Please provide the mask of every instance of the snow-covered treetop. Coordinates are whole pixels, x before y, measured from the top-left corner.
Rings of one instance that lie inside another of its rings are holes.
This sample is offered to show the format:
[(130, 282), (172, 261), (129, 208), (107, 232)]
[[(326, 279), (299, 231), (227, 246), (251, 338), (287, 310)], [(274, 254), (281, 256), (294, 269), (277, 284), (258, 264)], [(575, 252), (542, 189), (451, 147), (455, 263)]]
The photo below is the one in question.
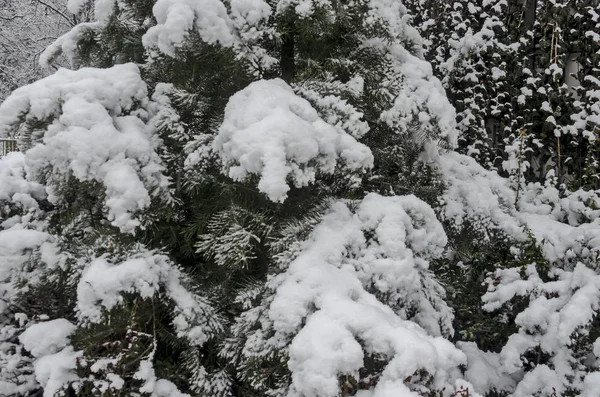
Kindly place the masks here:
[[(178, 51), (199, 40), (203, 43), (232, 49), (238, 59), (243, 60), (252, 73), (260, 77), (280, 64), (281, 39), (289, 29), (286, 24), (291, 14), (302, 22), (302, 29), (313, 29), (312, 23), (328, 21), (333, 24), (344, 18), (358, 22), (356, 35), (363, 50), (375, 51), (385, 61), (373, 65), (365, 64), (362, 68), (378, 68), (369, 72), (383, 77), (385, 81), (377, 83), (383, 90), (376, 95), (384, 99), (380, 111), (380, 119), (399, 133), (413, 132), (418, 129), (435, 142), (444, 138), (452, 148), (457, 142), (457, 133), (454, 108), (450, 105), (440, 82), (434, 77), (431, 66), (422, 60), (422, 40), (416, 29), (410, 25), (410, 15), (400, 1), (384, 0), (351, 2), (342, 4), (343, 12), (331, 1), (314, 1), (310, 0), (294, 1), (234, 0), (227, 4), (220, 0), (158, 0), (151, 11), (157, 23), (146, 31), (142, 39), (142, 44), (151, 59), (161, 56), (176, 58)], [(110, 3), (115, 10), (128, 10), (127, 2), (95, 1), (98, 22), (80, 25), (56, 41), (42, 57), (45, 61), (62, 51), (70, 53), (76, 48), (77, 40), (84, 32), (97, 29), (106, 22), (105, 12)], [(298, 54), (297, 64), (303, 61), (310, 63), (316, 59), (302, 59), (303, 54)], [(75, 10), (82, 1), (72, 1)], [(339, 54), (350, 59), (357, 54)], [(423, 140), (416, 136), (410, 136), (414, 139)]]

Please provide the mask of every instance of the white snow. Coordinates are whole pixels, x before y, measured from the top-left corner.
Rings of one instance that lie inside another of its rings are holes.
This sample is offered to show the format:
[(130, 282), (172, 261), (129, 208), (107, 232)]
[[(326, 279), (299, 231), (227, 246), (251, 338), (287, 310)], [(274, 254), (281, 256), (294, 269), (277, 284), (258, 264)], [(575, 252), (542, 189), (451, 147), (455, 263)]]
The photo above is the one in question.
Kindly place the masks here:
[[(149, 101), (145, 84), (141, 79), (137, 65), (125, 64), (106, 69), (85, 68), (75, 71), (61, 69), (53, 75), (17, 90), (0, 105), (0, 136), (10, 134), (31, 135), (34, 146), (25, 153), (26, 170), (29, 179), (46, 180), (50, 201), (55, 203), (60, 201), (54, 186), (70, 176), (82, 181), (97, 181), (104, 185), (106, 196), (105, 202), (110, 222), (124, 231), (132, 232), (140, 223), (133, 215), (149, 206), (152, 195), (165, 197), (169, 180), (162, 174), (163, 164), (156, 151), (160, 142), (144, 109), (134, 110), (136, 102), (148, 107)], [(24, 114), (26, 120), (49, 120), (49, 126), (34, 138), (29, 131), (19, 131), (19, 123)], [(50, 170), (50, 176), (43, 177)]]
[(167, 298), (171, 299), (175, 305), (175, 316), (173, 323), (179, 337), (185, 337), (193, 345), (203, 345), (213, 333), (221, 327), (214, 311), (204, 299), (185, 288), (182, 284), (184, 277), (180, 271), (166, 256), (147, 251), (130, 254), (128, 259), (117, 264), (110, 263), (106, 258), (97, 258), (85, 269), (78, 284), (77, 291), (77, 309), (79, 318), (83, 321), (97, 322), (101, 321), (104, 310), (109, 310), (122, 302), (122, 293), (129, 292), (137, 292), (142, 298), (151, 299), (163, 286)]
[(57, 353), (69, 344), (69, 336), (74, 333), (77, 327), (65, 319), (57, 319), (49, 321), (35, 324), (28, 327), (19, 337), (22, 344), (34, 357), (41, 357)]
[(406, 133), (414, 130), (415, 119), (419, 121), (419, 129), (438, 134), (441, 137), (446, 138), (452, 148), (456, 145), (458, 137), (458, 131), (456, 127), (456, 111), (449, 101), (441, 82), (433, 74), (431, 64), (415, 56), (400, 44), (388, 45), (382, 40), (378, 39), (373, 39), (365, 41), (364, 45), (375, 48), (385, 53), (391, 65), (390, 80), (386, 85), (397, 86), (392, 106), (381, 113), (381, 120), (388, 124), (391, 128), (397, 129), (399, 133)]
[(75, 372), (77, 364), (77, 358), (81, 356), (81, 352), (74, 351), (72, 347), (69, 346), (59, 352), (51, 355), (44, 356), (37, 360), (34, 365), (36, 379), (44, 389), (43, 397), (53, 397), (62, 390), (65, 386), (72, 382), (79, 380)]
[(81, 356), (81, 352), (76, 352), (69, 344), (69, 338), (78, 327), (65, 319), (56, 319), (50, 321), (34, 324), (29, 327), (18, 337), (22, 344), (35, 358), (34, 363), (34, 372), (36, 380), (43, 388), (43, 397), (53, 397), (67, 385), (71, 382), (78, 380), (75, 370), (77, 357)]
[(219, 44), (226, 47), (232, 47), (238, 39), (231, 19), (223, 2), (216, 0), (158, 0), (153, 7), (153, 13), (158, 25), (153, 26), (144, 34), (143, 39), (144, 46), (151, 50), (155, 48), (166, 55), (174, 56), (176, 49), (182, 46), (189, 35), (190, 31), (195, 30), (204, 41), (210, 44)]
[(307, 186), (315, 181), (320, 173), (331, 174), (337, 169), (352, 171), (369, 169), (373, 164), (373, 157), (368, 147), (358, 142), (350, 135), (325, 122), (309, 102), (298, 96), (294, 92), (282, 79), (256, 81), (231, 97), (226, 107), (224, 121), (214, 141), (213, 148), (218, 154), (223, 164), (224, 170), (233, 180), (242, 181), (254, 174), (259, 176), (258, 189), (266, 194), (273, 201), (282, 202), (286, 199), (290, 181), (296, 187)]
[(84, 6), (89, 3), (89, 0), (68, 0), (67, 3), (67, 8), (72, 14), (76, 14), (79, 13), (83, 6)]
[(1, 158), (0, 159), (0, 201), (4, 201), (9, 202), (13, 205), (17, 205), (26, 210), (38, 208), (37, 200), (46, 199), (46, 193), (43, 186), (36, 182), (26, 180), (25, 157), (21, 152), (12, 152)]
[[(446, 237), (431, 208), (413, 196), (385, 197), (370, 193), (357, 207), (354, 213), (342, 202), (334, 203), (284, 273), (274, 278), (270, 284), (275, 293), (269, 306), (268, 319), (263, 325), (272, 324), (274, 335), (268, 329), (252, 331), (245, 348), (250, 352), (265, 346), (276, 349), (282, 348), (291, 340), (288, 365), (292, 373), (292, 387), (289, 396), (338, 396), (338, 375), (347, 374), (356, 377), (366, 354), (389, 359), (373, 395), (377, 397), (387, 396), (389, 392), (408, 393), (403, 380), (422, 368), (433, 376), (433, 387), (442, 388), (458, 364), (464, 362), (464, 355), (444, 338), (431, 336), (426, 330), (435, 335), (440, 333), (440, 325), (448, 327), (452, 314), (435, 295), (440, 292), (422, 286), (423, 280), (435, 281), (427, 271), (427, 259), (440, 255), (446, 242)], [(410, 321), (405, 320), (392, 309), (395, 302), (412, 302), (423, 316)], [(440, 302), (441, 307), (431, 308), (431, 302)], [(423, 322), (424, 330), (414, 321)], [(387, 292), (390, 298), (381, 301)], [(365, 235), (373, 233), (369, 240)]]
[(600, 275), (580, 262), (570, 271), (554, 268), (549, 273), (553, 281), (542, 282), (533, 264), (527, 267), (527, 279), (521, 279), (518, 268), (497, 270), (494, 275), (499, 284), (488, 280), (488, 291), (483, 298), (485, 310), (494, 310), (516, 295), (529, 296), (531, 300), (528, 307), (516, 317), (515, 322), (519, 327), (519, 331), (511, 336), (498, 356), (500, 360), (500, 370), (506, 373), (511, 373), (519, 370), (523, 367), (522, 355), (531, 348), (538, 346), (551, 357), (552, 368), (545, 365), (538, 365), (534, 370), (527, 372), (519, 382), (512, 396), (519, 397), (529, 396), (540, 392), (547, 393), (554, 388), (557, 393), (563, 392), (566, 386), (573, 381), (576, 386), (581, 381), (584, 374), (579, 367), (573, 365), (572, 338), (575, 332), (589, 324), (600, 308)]
[(99, 30), (103, 26), (97, 22), (88, 22), (79, 24), (74, 27), (66, 33), (59, 37), (40, 54), (39, 63), (43, 68), (49, 68), (53, 60), (60, 55), (63, 54), (74, 64), (76, 59), (78, 45), (78, 41), (83, 34)]
[(483, 232), (487, 228), (496, 228), (502, 230), (510, 236), (521, 240), (525, 238), (522, 222), (518, 218), (515, 207), (516, 198), (515, 193), (510, 187), (507, 179), (500, 177), (496, 172), (487, 170), (477, 163), (473, 158), (453, 152), (449, 152), (441, 155), (438, 160), (439, 167), (445, 187), (440, 199), (441, 215), (445, 219), (453, 222), (454, 226), (460, 229), (467, 221)]

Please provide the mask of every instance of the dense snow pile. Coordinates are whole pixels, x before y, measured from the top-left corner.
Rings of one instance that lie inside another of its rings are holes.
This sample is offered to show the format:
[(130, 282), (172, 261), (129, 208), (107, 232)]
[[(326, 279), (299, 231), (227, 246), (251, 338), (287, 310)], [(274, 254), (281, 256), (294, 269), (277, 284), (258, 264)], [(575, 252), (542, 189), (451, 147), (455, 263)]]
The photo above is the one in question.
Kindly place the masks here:
[(225, 111), (225, 118), (213, 145), (214, 150), (219, 154), (226, 173), (234, 180), (244, 180), (253, 174), (260, 176), (257, 189), (267, 194), (272, 201), (284, 201), (290, 188), (288, 180), (296, 187), (302, 187), (313, 183), (320, 173), (331, 174), (337, 170), (352, 171), (363, 170), (373, 167), (373, 157), (368, 147), (358, 142), (350, 135), (325, 122), (307, 100), (296, 95), (292, 89), (282, 79), (257, 81), (231, 97)]
[(569, 384), (581, 389), (585, 395), (598, 391), (600, 372), (588, 372), (586, 366), (594, 366), (593, 361), (598, 358), (596, 348), (589, 352), (589, 357), (578, 357), (573, 349), (577, 339), (586, 333), (585, 328), (594, 318), (600, 308), (600, 274), (579, 262), (572, 271), (552, 269), (549, 275), (554, 281), (543, 282), (533, 264), (526, 269), (527, 278), (523, 280), (518, 269), (496, 270), (495, 279), (500, 281), (498, 285), (489, 280), (488, 293), (483, 296), (484, 309), (493, 310), (506, 303), (515, 296), (529, 296), (531, 300), (528, 307), (518, 315), (515, 321), (519, 328), (519, 333), (512, 335), (499, 354), (500, 371), (504, 374), (511, 374), (523, 368), (522, 356), (529, 350), (538, 347), (546, 354), (551, 356), (550, 362), (552, 366), (540, 365), (524, 375), (512, 395), (516, 397), (530, 396), (540, 392), (548, 395), (555, 391), (563, 394)]
[(101, 322), (104, 310), (109, 310), (122, 302), (123, 298), (121, 294), (137, 292), (141, 298), (150, 298), (164, 289), (164, 295), (174, 303), (174, 315), (173, 324), (178, 336), (187, 339), (194, 345), (202, 345), (211, 337), (213, 333), (221, 328), (220, 320), (208, 303), (199, 296), (188, 290), (184, 287), (185, 278), (173, 263), (166, 256), (143, 251), (130, 254), (127, 260), (117, 264), (112, 264), (105, 258), (98, 258), (93, 261), (84, 270), (77, 288), (77, 309), (79, 319), (83, 322)]
[(82, 23), (76, 26), (66, 33), (59, 37), (50, 45), (44, 50), (40, 56), (39, 61), (40, 65), (45, 68), (49, 68), (52, 63), (59, 55), (64, 54), (72, 64), (76, 64), (76, 58), (78, 46), (78, 40), (86, 33), (93, 33), (100, 30), (103, 25), (98, 22), (90, 22), (88, 23)]
[[(259, 330), (246, 329), (247, 337), (243, 353), (250, 361), (253, 356), (289, 350), (289, 365), (292, 375), (289, 396), (337, 396), (339, 389), (338, 379), (342, 373), (359, 379), (359, 372), (368, 357), (377, 357), (384, 362), (381, 376), (372, 396), (408, 395), (410, 389), (419, 390), (420, 385), (403, 382), (423, 369), (432, 379), (432, 389), (440, 389), (452, 382), (457, 366), (464, 362), (464, 355), (439, 335), (452, 333), (452, 313), (443, 300), (443, 291), (428, 269), (428, 261), (443, 254), (446, 236), (432, 209), (414, 196), (384, 197), (370, 193), (359, 203), (335, 202), (307, 240), (294, 249), (296, 253), (284, 272), (269, 282), (271, 292), (260, 307), (246, 312), (240, 322), (252, 321), (258, 310), (268, 310)], [(403, 309), (412, 308), (412, 315)]]
[[(25, 162), (28, 179), (43, 181), (50, 202), (60, 203), (59, 185), (72, 177), (80, 181), (95, 181), (102, 184), (106, 195), (105, 202), (109, 220), (124, 231), (132, 231), (141, 224), (134, 214), (149, 206), (152, 196), (166, 198), (168, 180), (163, 174), (162, 161), (156, 152), (160, 142), (155, 132), (147, 110), (149, 100), (145, 83), (141, 80), (138, 68), (131, 63), (106, 69), (83, 68), (77, 71), (62, 69), (49, 77), (15, 91), (0, 107), (0, 135), (17, 137), (23, 142), (22, 149), (27, 151)], [(35, 122), (44, 123), (46, 127), (31, 133), (23, 130), (24, 125)]]
[(34, 363), (34, 371), (36, 379), (44, 389), (44, 397), (51, 397), (61, 390), (65, 384), (78, 380), (75, 371), (77, 357), (81, 356), (81, 352), (75, 352), (69, 344), (69, 338), (75, 331), (77, 327), (64, 319), (57, 319), (29, 326), (19, 337), (22, 344), (36, 359)]
[(471, 157), (450, 152), (441, 155), (437, 160), (437, 164), (446, 188), (440, 197), (440, 211), (442, 219), (452, 222), (453, 226), (460, 229), (467, 223), (483, 234), (490, 229), (498, 229), (517, 239), (524, 239), (522, 223), (516, 215), (515, 201), (516, 201), (515, 193), (510, 187), (507, 180), (500, 177), (497, 173), (486, 170)]
[[(412, 54), (405, 48), (398, 44), (389, 46), (383, 41), (375, 40), (367, 41), (366, 45), (375, 47), (378, 51), (386, 51), (390, 66), (389, 81), (384, 85), (396, 88), (393, 92), (394, 99), (392, 107), (383, 111), (381, 115), (381, 120), (401, 133), (411, 132), (415, 135), (425, 132), (428, 139), (435, 142), (440, 138), (445, 138), (451, 148), (457, 144), (458, 132), (456, 128), (456, 113), (454, 107), (450, 104), (440, 81), (434, 75), (430, 64)], [(423, 138), (413, 137), (417, 142)]]

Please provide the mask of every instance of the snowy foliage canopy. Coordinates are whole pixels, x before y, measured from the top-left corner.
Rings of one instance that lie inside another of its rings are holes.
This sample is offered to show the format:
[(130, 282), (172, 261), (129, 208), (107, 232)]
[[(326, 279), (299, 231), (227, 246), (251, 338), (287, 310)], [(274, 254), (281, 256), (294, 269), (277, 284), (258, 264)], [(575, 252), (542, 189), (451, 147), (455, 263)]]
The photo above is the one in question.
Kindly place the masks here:
[[(600, 191), (596, 190), (600, 83), (599, 18), (593, 1), (579, 0), (576, 10), (557, 0), (523, 11), (523, 22), (507, 17), (519, 14), (508, 1), (362, 0), (348, 2), (301, 0), (69, 0), (57, 11), (73, 18), (73, 28), (49, 45), (38, 61), (49, 69), (65, 54), (73, 69), (59, 68), (47, 77), (17, 89), (0, 104), (0, 138), (15, 142), (19, 151), (0, 156), (0, 395), (156, 396), (385, 397), (597, 396), (600, 389)], [(563, 78), (575, 64), (564, 44), (570, 37), (581, 46), (575, 83)], [(531, 42), (550, 52), (531, 65)], [(583, 34), (566, 26), (577, 21)]]

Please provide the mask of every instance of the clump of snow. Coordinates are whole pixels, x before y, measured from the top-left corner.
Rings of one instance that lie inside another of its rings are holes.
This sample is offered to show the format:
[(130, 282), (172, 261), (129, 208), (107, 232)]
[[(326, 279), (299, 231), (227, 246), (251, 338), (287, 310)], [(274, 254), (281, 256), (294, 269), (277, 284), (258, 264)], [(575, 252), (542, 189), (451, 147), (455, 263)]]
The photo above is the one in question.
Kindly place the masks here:
[(20, 224), (5, 230), (0, 230), (0, 298), (0, 314), (6, 310), (8, 304), (15, 294), (14, 285), (19, 280), (17, 276), (22, 274), (22, 266), (26, 264), (30, 259), (33, 251), (39, 249), (44, 245), (49, 243), (52, 239), (50, 235), (44, 232), (32, 229), (23, 228)]
[(371, 0), (369, 3), (369, 8), (363, 23), (368, 27), (374, 27), (383, 26), (389, 35), (395, 39), (410, 43), (416, 51), (420, 51), (422, 44), (422, 39), (417, 30), (408, 23), (410, 18), (406, 8), (401, 1), (387, 0)]
[(298, 96), (294, 92), (282, 79), (256, 81), (231, 97), (226, 107), (224, 121), (214, 141), (213, 148), (221, 158), (225, 171), (232, 179), (241, 181), (254, 174), (260, 176), (257, 189), (267, 194), (272, 201), (283, 202), (290, 188), (288, 181), (297, 187), (302, 187), (314, 182), (318, 173), (331, 174), (337, 169), (353, 171), (368, 169), (373, 166), (373, 157), (368, 147), (358, 142), (350, 135), (325, 122), (309, 102)]
[(555, 220), (548, 216), (536, 214), (523, 214), (528, 228), (536, 238), (536, 242), (541, 248), (545, 258), (552, 262), (570, 262), (574, 260), (585, 261), (591, 263), (595, 263), (600, 257), (600, 219), (597, 219), (593, 222), (583, 224), (579, 226), (572, 226)]
[(32, 325), (27, 328), (19, 337), (22, 344), (34, 357), (41, 357), (53, 354), (61, 350), (69, 344), (69, 338), (75, 331), (78, 327), (65, 319), (58, 319)]
[(474, 389), (480, 392), (485, 393), (495, 390), (499, 391), (504, 390), (514, 390), (516, 383), (510, 374), (504, 373), (501, 369), (500, 357), (496, 354), (488, 352), (481, 351), (474, 342), (458, 342), (456, 346), (467, 355), (467, 369), (464, 375), (466, 379), (474, 385)]
[(414, 131), (414, 125), (417, 124), (419, 129), (428, 133), (431, 138), (445, 138), (452, 148), (456, 145), (458, 137), (458, 131), (456, 127), (456, 111), (449, 101), (441, 83), (434, 75), (430, 64), (414, 55), (401, 45), (397, 44), (389, 45), (381, 39), (369, 39), (363, 44), (384, 53), (390, 66), (389, 79), (383, 86), (395, 87), (393, 91), (394, 98), (392, 106), (381, 113), (381, 119), (392, 128), (396, 129), (403, 133)]
[[(33, 147), (24, 154), (28, 178), (46, 183), (49, 200), (55, 203), (60, 201), (56, 187), (71, 176), (81, 181), (97, 181), (104, 185), (106, 194), (105, 202), (110, 222), (124, 231), (131, 232), (141, 223), (133, 215), (148, 206), (152, 197), (161, 196), (166, 199), (168, 180), (163, 174), (163, 164), (157, 152), (160, 142), (147, 112), (143, 107), (149, 104), (146, 85), (141, 79), (137, 65), (125, 64), (106, 69), (85, 68), (75, 71), (61, 69), (53, 75), (17, 90), (0, 105), (0, 135), (19, 134), (21, 139), (29, 138)], [(49, 123), (46, 129), (33, 133), (23, 129), (22, 122), (42, 121)], [(136, 109), (141, 104), (142, 108)]]
[[(319, 92), (318, 82), (313, 84), (309, 81), (302, 84), (294, 86), (295, 91), (304, 98), (310, 101), (312, 105), (316, 108), (323, 119), (329, 124), (334, 126), (342, 133), (347, 133), (357, 139), (361, 138), (369, 132), (370, 128), (368, 124), (364, 119), (364, 114), (357, 109), (346, 100), (337, 95), (332, 94), (324, 95)], [(348, 93), (354, 97), (358, 96), (362, 93), (364, 80), (357, 76), (346, 84), (339, 84), (342, 92)], [(327, 82), (324, 87), (329, 88)]]
[(477, 163), (473, 158), (453, 152), (441, 154), (438, 159), (439, 169), (445, 189), (440, 199), (441, 215), (444, 220), (452, 221), (455, 227), (460, 228), (467, 222), (474, 226), (482, 231), (490, 227), (504, 231), (507, 235), (522, 241), (525, 237), (522, 222), (517, 214), (515, 206), (516, 195), (509, 185), (507, 179), (500, 177), (496, 172), (487, 170)]
[(85, 5), (89, 3), (90, 0), (68, 0), (66, 5), (68, 10), (73, 14), (78, 14)]
[(36, 381), (44, 388), (43, 397), (53, 397), (67, 385), (79, 379), (75, 373), (77, 357), (81, 356), (81, 352), (76, 352), (69, 344), (69, 338), (78, 327), (65, 319), (57, 319), (49, 321), (31, 325), (18, 337), (23, 345), (35, 358), (33, 366)]
[(483, 297), (485, 310), (495, 310), (515, 296), (526, 296), (531, 299), (527, 308), (517, 315), (514, 323), (519, 327), (519, 331), (511, 336), (499, 355), (501, 372), (510, 373), (523, 369), (522, 355), (531, 349), (538, 347), (551, 357), (552, 368), (546, 365), (539, 365), (527, 373), (518, 383), (513, 396), (524, 397), (539, 393), (564, 392), (567, 387), (583, 388), (587, 373), (583, 367), (572, 364), (578, 360), (572, 349), (577, 348), (572, 343), (574, 335), (589, 326), (600, 308), (600, 274), (579, 262), (572, 271), (554, 268), (548, 273), (551, 280), (543, 283), (534, 265), (529, 265), (526, 270), (526, 278), (522, 280), (519, 269), (503, 269), (495, 271), (494, 280), (488, 279), (488, 291)]
[[(10, 203), (12, 205), (17, 205), (25, 211), (38, 208), (38, 200), (43, 200), (47, 197), (44, 187), (40, 184), (34, 181), (30, 181), (26, 179), (25, 156), (19, 152), (12, 152), (0, 158), (0, 202)], [(2, 208), (0, 208), (0, 215), (2, 212)]]
[(164, 287), (166, 297), (172, 300), (175, 305), (175, 316), (173, 323), (179, 337), (185, 337), (191, 343), (195, 345), (202, 345), (221, 327), (218, 317), (206, 300), (185, 288), (184, 284), (185, 278), (178, 268), (165, 256), (146, 251), (142, 251), (129, 257), (120, 263), (113, 264), (103, 257), (95, 259), (83, 272), (77, 288), (77, 309), (79, 318), (83, 321), (100, 322), (104, 310), (109, 310), (122, 302), (123, 298), (121, 294), (127, 292), (131, 293), (135, 292), (143, 298), (151, 298)]
[(234, 49), (238, 57), (246, 60), (257, 75), (260, 70), (269, 69), (278, 62), (267, 50), (258, 44), (263, 39), (272, 39), (275, 34), (273, 27), (266, 26), (266, 22), (271, 15), (272, 11), (268, 3), (262, 0), (234, 0), (228, 3), (229, 9), (220, 0), (158, 0), (153, 7), (153, 14), (156, 19), (157, 24), (149, 29), (143, 37), (143, 43), (152, 58), (161, 53), (174, 58), (177, 49), (183, 47), (189, 38), (191, 32), (196, 32), (201, 40), (209, 44), (215, 44)]
[[(260, 322), (263, 328), (248, 330), (248, 340), (243, 350), (250, 356), (289, 347), (289, 368), (292, 375), (289, 395), (335, 397), (339, 392), (338, 378), (344, 374), (358, 378), (358, 372), (364, 364), (365, 355), (373, 355), (387, 362), (373, 394), (378, 397), (408, 394), (410, 389), (403, 381), (422, 368), (433, 377), (432, 389), (440, 390), (445, 387), (456, 366), (464, 362), (465, 356), (444, 338), (431, 336), (443, 334), (443, 327), (450, 327), (452, 312), (436, 294), (443, 293), (440, 287), (429, 289), (428, 285), (436, 285), (435, 279), (427, 271), (428, 259), (441, 256), (447, 239), (431, 207), (413, 196), (384, 197), (371, 193), (361, 202), (355, 203), (353, 212), (344, 202), (335, 202), (307, 240), (301, 244), (295, 257), (284, 272), (268, 283), (274, 294), (267, 298), (268, 313)], [(401, 317), (407, 313), (392, 310), (406, 305), (413, 307), (418, 314), (409, 321)], [(256, 313), (251, 310), (245, 314), (252, 318)]]
[(573, 192), (568, 191), (562, 192), (552, 183), (554, 176), (554, 171), (550, 170), (546, 176), (546, 181), (543, 185), (539, 183), (533, 183), (527, 184), (523, 190), (519, 204), (520, 211), (532, 214), (548, 215), (548, 219), (554, 220), (566, 223), (572, 226), (577, 226), (583, 223), (592, 222), (600, 217), (600, 191), (585, 190), (581, 189)]
[(58, 392), (62, 391), (65, 386), (80, 379), (75, 372), (77, 365), (77, 359), (81, 356), (81, 352), (75, 351), (70, 345), (59, 352), (54, 354), (44, 356), (35, 361), (34, 367), (36, 380), (44, 388), (43, 397), (54, 397)]
[(238, 39), (234, 30), (233, 22), (228, 14), (224, 3), (218, 0), (158, 0), (153, 7), (153, 14), (158, 24), (149, 29), (143, 37), (144, 46), (149, 49), (155, 48), (166, 55), (173, 56), (176, 48), (181, 47), (191, 31), (195, 30), (204, 41), (210, 44), (219, 44), (226, 47), (232, 47)]

